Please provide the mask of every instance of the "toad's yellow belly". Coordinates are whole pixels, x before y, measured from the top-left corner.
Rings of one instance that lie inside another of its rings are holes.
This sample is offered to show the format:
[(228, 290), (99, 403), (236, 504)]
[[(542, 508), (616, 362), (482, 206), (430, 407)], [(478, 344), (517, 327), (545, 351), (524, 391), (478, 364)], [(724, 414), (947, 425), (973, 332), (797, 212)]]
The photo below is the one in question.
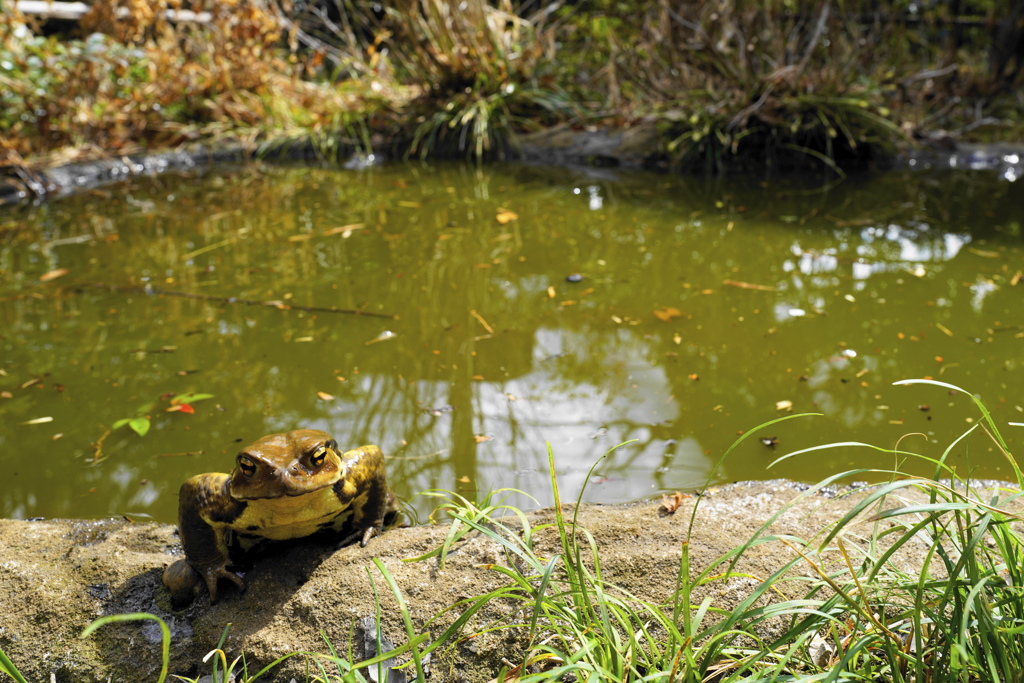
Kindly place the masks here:
[(285, 540), (306, 537), (327, 529), (338, 530), (352, 514), (348, 505), (342, 505), (332, 488), (328, 487), (298, 496), (256, 500), (250, 500), (241, 514), (228, 525), (241, 537), (253, 537), (271, 540)]

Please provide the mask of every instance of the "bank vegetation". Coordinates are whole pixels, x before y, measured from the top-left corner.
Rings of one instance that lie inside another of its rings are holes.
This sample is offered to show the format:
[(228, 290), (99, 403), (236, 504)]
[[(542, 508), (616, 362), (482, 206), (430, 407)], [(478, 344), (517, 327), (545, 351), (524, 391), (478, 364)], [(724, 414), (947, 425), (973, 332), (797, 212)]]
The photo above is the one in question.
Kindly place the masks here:
[(517, 135), (542, 127), (599, 128), (656, 127), (665, 163), (685, 169), (716, 169), (763, 163), (845, 166), (884, 155), (915, 140), (931, 142), (1019, 140), (1024, 132), (1021, 88), (1024, 57), (1024, 0), (962, 0), (953, 3), (855, 0), (713, 0), (594, 0), (590, 2), (529, 0), (92, 0), (90, 11), (75, 21), (19, 11), (29, 4), (0, 0), (0, 145), (8, 173), (38, 164), (172, 147), (195, 141), (313, 138), (325, 156), (383, 150), (416, 157), (496, 158), (514, 153)]

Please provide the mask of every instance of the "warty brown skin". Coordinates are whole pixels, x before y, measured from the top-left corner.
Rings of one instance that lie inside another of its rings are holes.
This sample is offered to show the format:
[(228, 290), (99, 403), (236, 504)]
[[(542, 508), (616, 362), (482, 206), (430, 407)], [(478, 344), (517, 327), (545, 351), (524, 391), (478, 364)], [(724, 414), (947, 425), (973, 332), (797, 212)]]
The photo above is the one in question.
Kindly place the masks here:
[(246, 581), (230, 568), (232, 549), (244, 552), (265, 541), (279, 541), (323, 534), (339, 540), (339, 546), (359, 540), (363, 547), (398, 515), (399, 503), (387, 484), (383, 454), (377, 446), (368, 445), (339, 454), (336, 442), (325, 431), (303, 429), (263, 437), (241, 451), (236, 458), (236, 466), (231, 474), (211, 473), (196, 475), (181, 485), (179, 505), (179, 532), (186, 557), (171, 564), (163, 573), (163, 582), (170, 589), (173, 603), (179, 605), (192, 601), (196, 585), (205, 582), (212, 602), (216, 602), (218, 581), (224, 578), (244, 590)]

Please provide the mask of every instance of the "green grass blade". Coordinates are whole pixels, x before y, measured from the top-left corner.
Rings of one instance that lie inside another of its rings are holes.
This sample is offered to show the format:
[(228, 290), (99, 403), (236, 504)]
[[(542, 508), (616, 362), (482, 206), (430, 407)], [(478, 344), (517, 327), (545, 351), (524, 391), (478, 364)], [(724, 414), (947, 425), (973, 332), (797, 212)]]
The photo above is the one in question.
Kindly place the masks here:
[(169, 653), (171, 637), (170, 629), (164, 621), (159, 617), (150, 613), (139, 612), (104, 616), (90, 623), (83, 631), (79, 638), (86, 638), (99, 628), (107, 624), (131, 621), (148, 620), (156, 621), (160, 627), (162, 639), (161, 646), (162, 663), (161, 670), (156, 683), (163, 683), (167, 677), (170, 657)]

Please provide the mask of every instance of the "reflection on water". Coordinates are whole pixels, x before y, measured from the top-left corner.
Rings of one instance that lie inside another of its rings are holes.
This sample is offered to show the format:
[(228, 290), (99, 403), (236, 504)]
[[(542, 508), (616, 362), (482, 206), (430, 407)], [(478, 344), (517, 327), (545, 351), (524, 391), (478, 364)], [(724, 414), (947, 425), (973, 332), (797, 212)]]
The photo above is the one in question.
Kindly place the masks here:
[[(173, 521), (178, 484), (193, 473), (228, 469), (240, 447), (266, 433), (303, 426), (330, 430), (342, 444), (378, 443), (388, 456), (391, 482), (405, 499), (425, 489), (515, 488), (548, 504), (548, 442), (565, 497), (575, 497), (595, 461), (615, 445), (629, 441), (598, 465), (586, 491), (590, 500), (618, 502), (715, 481), (783, 477), (814, 480), (844, 469), (893, 466), (893, 458), (865, 450), (835, 449), (767, 466), (784, 453), (831, 440), (857, 440), (903, 446), (935, 456), (976, 417), (968, 401), (932, 387), (891, 387), (899, 379), (930, 376), (979, 393), (1002, 423), (1023, 421), (1024, 287), (1018, 188), (995, 175), (889, 174), (857, 179), (823, 191), (799, 182), (717, 181), (516, 166), (398, 165), (365, 171), (231, 168), (209, 177), (162, 177), (0, 215), (0, 412), (0, 458), (8, 480), (0, 493), (0, 515), (11, 517), (128, 514)], [(1006, 478), (1011, 470), (986, 438), (970, 438), (948, 460), (963, 473)], [(824, 416), (783, 422), (745, 443), (716, 471), (716, 463), (738, 434), (786, 413), (822, 412)], [(188, 391), (214, 394), (186, 411), (167, 412), (172, 396)], [(149, 417), (147, 435), (110, 427), (119, 419)], [(1013, 447), (1021, 428), (1005, 427)]]

